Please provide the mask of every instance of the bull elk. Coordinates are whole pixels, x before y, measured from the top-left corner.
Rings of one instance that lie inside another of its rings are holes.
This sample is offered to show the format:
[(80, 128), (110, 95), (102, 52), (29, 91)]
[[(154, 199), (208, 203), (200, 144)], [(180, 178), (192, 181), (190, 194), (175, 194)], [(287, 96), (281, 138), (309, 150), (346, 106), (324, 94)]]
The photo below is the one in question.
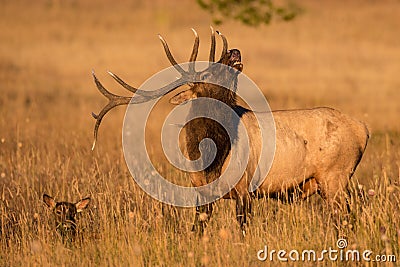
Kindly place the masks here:
[[(194, 70), (200, 40), (194, 29), (195, 39), (187, 71), (180, 66), (173, 57), (165, 40), (159, 36), (168, 59), (182, 77), (163, 87), (153, 91), (144, 91), (130, 86), (115, 74), (108, 72), (118, 83), (131, 92), (136, 94), (134, 98), (112, 94), (104, 88), (93, 72), (94, 80), (99, 91), (108, 98), (109, 102), (98, 115), (92, 114), (96, 121), (94, 132), (94, 148), (100, 123), (107, 112), (118, 105), (139, 104), (163, 96), (185, 84), (189, 84), (191, 88), (176, 95), (169, 100), (171, 104), (179, 105), (200, 97), (212, 98), (221, 101), (234, 110), (247, 130), (249, 149), (249, 158), (243, 175), (231, 191), (223, 197), (236, 200), (236, 216), (243, 233), (248, 223), (248, 217), (251, 213), (251, 204), (252, 198), (265, 196), (273, 198), (289, 192), (298, 192), (302, 200), (318, 192), (336, 213), (346, 210), (347, 200), (347, 185), (361, 159), (370, 136), (366, 125), (332, 108), (322, 107), (307, 109), (272, 111), (276, 129), (276, 148), (274, 158), (269, 173), (255, 192), (249, 192), (250, 179), (256, 170), (260, 156), (262, 138), (258, 123), (254, 112), (237, 104), (237, 97), (236, 93), (238, 77), (243, 68), (240, 51), (236, 49), (228, 49), (228, 43), (225, 37), (217, 31), (223, 42), (222, 56), (215, 63), (215, 32), (211, 30), (211, 46), (209, 58), (210, 64), (208, 68), (198, 72)], [(232, 147), (229, 137), (225, 129), (215, 121), (205, 118), (198, 118), (188, 122), (184, 127), (185, 138), (184, 142), (185, 156), (192, 161), (202, 156), (199, 148), (200, 142), (206, 138), (212, 139), (218, 150), (213, 162), (205, 170), (190, 173), (192, 184), (197, 187), (211, 182), (219, 177), (231, 155)], [(213, 211), (213, 203), (197, 206), (193, 230), (202, 233)], [(230, 88), (225, 88), (214, 83), (207, 82), (210, 76), (215, 80), (231, 79)], [(228, 127), (234, 127), (233, 118), (226, 114), (221, 114), (221, 110), (215, 109), (212, 113), (221, 115), (228, 124)], [(203, 107), (193, 100), (189, 113), (194, 114)], [(189, 79), (200, 78), (200, 82), (188, 83)], [(218, 68), (222, 64), (230, 67), (228, 71)], [(238, 133), (235, 138), (241, 138)], [(238, 139), (236, 144), (241, 144)]]
[(61, 236), (63, 241), (74, 241), (77, 234), (76, 221), (76, 215), (81, 212), (87, 207), (90, 202), (90, 198), (85, 198), (75, 203), (65, 202), (57, 202), (50, 196), (44, 193), (43, 197), (43, 201), (49, 209), (51, 209), (54, 214), (55, 218), (56, 230)]

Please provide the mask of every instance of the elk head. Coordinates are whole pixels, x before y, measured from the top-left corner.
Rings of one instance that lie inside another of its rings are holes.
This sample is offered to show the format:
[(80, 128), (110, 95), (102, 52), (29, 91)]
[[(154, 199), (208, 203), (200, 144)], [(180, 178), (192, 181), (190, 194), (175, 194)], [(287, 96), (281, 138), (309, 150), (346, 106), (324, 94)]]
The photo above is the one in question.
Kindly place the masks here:
[[(225, 55), (217, 63), (212, 65), (208, 68), (199, 73), (199, 81), (192, 84), (191, 88), (180, 93), (170, 99), (170, 103), (173, 104), (178, 105), (190, 100), (202, 97), (212, 98), (221, 101), (230, 106), (236, 106), (237, 75), (243, 70), (243, 65), (241, 62), (241, 55), (239, 50), (235, 49), (232, 49), (227, 51)], [(224, 67), (224, 65), (228, 66), (231, 68)]]
[(43, 200), (47, 207), (52, 210), (55, 216), (55, 222), (57, 231), (61, 234), (62, 238), (68, 238), (73, 240), (77, 232), (76, 225), (76, 215), (82, 211), (87, 207), (90, 202), (90, 198), (85, 198), (75, 203), (65, 202), (57, 202), (50, 196), (44, 193)]
[[(94, 140), (92, 150), (94, 149), (97, 138), (98, 129), (105, 114), (116, 106), (123, 105), (144, 103), (163, 96), (183, 85), (188, 84), (191, 88), (178, 94), (170, 99), (170, 103), (178, 105), (186, 101), (200, 97), (207, 97), (216, 99), (232, 106), (236, 104), (236, 93), (237, 77), (243, 68), (240, 51), (236, 49), (228, 50), (228, 43), (224, 35), (217, 31), (218, 35), (222, 38), (223, 44), (222, 54), (219, 60), (215, 63), (215, 33), (211, 27), (211, 45), (209, 59), (209, 67), (201, 71), (195, 71), (195, 62), (197, 57), (199, 45), (199, 38), (195, 30), (192, 29), (195, 36), (195, 40), (189, 62), (188, 71), (184, 70), (176, 61), (172, 55), (166, 42), (163, 37), (159, 36), (168, 59), (172, 65), (181, 76), (180, 78), (165, 86), (152, 91), (146, 91), (130, 86), (115, 74), (108, 72), (112, 78), (129, 91), (136, 94), (135, 97), (119, 96), (110, 92), (102, 85), (93, 72), (92, 74), (98, 90), (109, 100), (108, 104), (97, 114), (91, 113), (96, 120), (94, 131)], [(216, 84), (224, 84), (220, 87)]]

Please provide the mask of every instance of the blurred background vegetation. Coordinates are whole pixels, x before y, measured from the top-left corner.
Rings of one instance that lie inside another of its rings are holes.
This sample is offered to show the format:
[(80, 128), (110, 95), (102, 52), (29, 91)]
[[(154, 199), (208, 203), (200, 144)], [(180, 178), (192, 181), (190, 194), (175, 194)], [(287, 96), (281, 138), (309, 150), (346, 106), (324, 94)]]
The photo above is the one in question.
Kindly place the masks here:
[(274, 17), (281, 20), (288, 21), (293, 19), (300, 13), (301, 9), (294, 1), (285, 1), (287, 2), (276, 4), (280, 1), (264, 0), (197, 0), (200, 7), (210, 12), (213, 17), (213, 21), (217, 26), (227, 19), (231, 19), (239, 21), (250, 26), (258, 26), (262, 24), (268, 25)]

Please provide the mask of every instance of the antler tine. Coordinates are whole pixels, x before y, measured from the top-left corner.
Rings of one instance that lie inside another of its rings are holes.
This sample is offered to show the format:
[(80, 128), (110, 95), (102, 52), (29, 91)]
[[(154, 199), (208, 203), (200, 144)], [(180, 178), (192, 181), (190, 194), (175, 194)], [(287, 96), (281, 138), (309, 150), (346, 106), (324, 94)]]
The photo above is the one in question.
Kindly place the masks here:
[(106, 89), (105, 88), (100, 82), (97, 78), (94, 72), (93, 70), (92, 73), (95, 82), (98, 89), (109, 101), (107, 105), (103, 107), (103, 108), (98, 115), (97, 115), (92, 112), (92, 116), (96, 119), (96, 122), (94, 130), (94, 141), (92, 147), (93, 151), (96, 144), (98, 132), (99, 127), (103, 118), (107, 113), (109, 111), (115, 107), (121, 105), (126, 105), (130, 103), (131, 97), (118, 96), (118, 95), (113, 94)]
[(189, 61), (190, 62), (192, 62), (196, 60), (198, 52), (199, 44), (199, 37), (196, 31), (192, 28), (191, 30), (192, 30), (195, 36), (195, 40), (192, 51)]
[[(163, 95), (159, 93), (162, 88), (154, 91), (147, 91), (141, 90), (128, 84), (123, 80), (115, 74), (110, 71), (108, 71), (108, 74), (123, 87), (129, 91), (138, 95), (146, 97), (150, 97), (148, 100), (151, 100), (151, 97), (157, 96), (157, 97)], [(142, 98), (145, 99), (147, 98)]]
[(137, 93), (138, 91), (142, 91), (136, 88), (131, 86), (125, 82), (119, 77), (115, 74), (110, 71), (107, 71), (110, 76), (122, 86), (129, 91), (133, 93)]
[(211, 32), (211, 44), (209, 58), (209, 62), (215, 62), (215, 47), (216, 45), (215, 34), (214, 30), (212, 26), (210, 26)]
[(96, 84), (96, 85), (98, 89), (106, 98), (111, 99), (115, 96), (117, 96), (113, 94), (106, 89), (100, 82), (97, 78), (95, 74), (94, 70), (92, 70), (92, 75)]
[(178, 66), (178, 64), (172, 55), (166, 42), (163, 37), (159, 34), (158, 36), (161, 41), (168, 59), (175, 69), (183, 76), (185, 76), (187, 74), (186, 71), (185, 72), (179, 64)]
[(137, 104), (147, 102), (160, 97), (167, 94), (173, 90), (183, 85), (188, 83), (186, 79), (181, 78), (179, 79), (174, 81), (168, 84), (163, 87), (153, 91), (143, 91), (141, 92), (146, 92), (146, 94), (137, 94), (133, 97), (129, 103), (130, 104)]
[(198, 54), (199, 42), (199, 37), (196, 31), (192, 28), (191, 30), (192, 30), (195, 36), (195, 39), (191, 55), (189, 61), (189, 73), (194, 73), (195, 68), (194, 63), (196, 59)]
[(228, 47), (228, 43), (226, 38), (223, 34), (218, 31), (217, 30), (217, 35), (218, 33), (219, 37), (220, 35), (223, 41), (223, 48), (222, 53), (220, 59), (220, 60), (224, 58), (227, 52)]

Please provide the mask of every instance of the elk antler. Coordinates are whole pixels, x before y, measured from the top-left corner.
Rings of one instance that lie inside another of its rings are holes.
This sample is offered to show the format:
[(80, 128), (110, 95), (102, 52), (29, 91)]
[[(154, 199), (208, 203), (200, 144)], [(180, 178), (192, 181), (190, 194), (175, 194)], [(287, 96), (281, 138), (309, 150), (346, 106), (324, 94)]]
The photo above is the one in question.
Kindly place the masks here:
[(210, 26), (211, 32), (211, 44), (209, 58), (210, 66), (212, 63), (210, 62), (215, 62), (215, 49), (216, 43), (214, 29), (211, 27)]
[[(109, 71), (108, 72), (113, 79), (123, 87), (135, 95), (135, 97), (121, 96), (113, 94), (106, 89), (97, 78), (93, 70), (92, 73), (95, 83), (98, 89), (109, 101), (98, 114), (92, 112), (92, 116), (96, 119), (94, 130), (94, 141), (92, 147), (92, 151), (96, 144), (99, 127), (104, 116), (112, 109), (120, 105), (136, 104), (150, 101), (164, 95), (185, 84), (192, 82), (196, 78), (199, 73), (195, 71), (195, 67), (194, 65), (197, 57), (199, 45), (199, 38), (197, 33), (193, 28), (192, 30), (195, 36), (195, 39), (191, 55), (189, 59), (189, 68), (187, 72), (177, 63), (169, 49), (168, 44), (161, 35), (158, 35), (168, 59), (172, 65), (181, 75), (181, 77), (167, 85), (158, 89), (151, 91), (147, 91), (136, 88), (129, 85), (116, 75)], [(215, 56), (215, 36), (213, 28), (211, 26), (211, 45), (209, 58), (210, 62), (214, 62)], [(227, 54), (227, 40), (221, 33), (217, 31), (218, 35), (220, 35), (223, 41), (223, 48), (220, 60)]]
[(191, 73), (195, 72), (195, 68), (194, 63), (196, 59), (198, 54), (199, 42), (199, 38), (197, 33), (192, 27), (192, 30), (195, 35), (195, 40), (192, 51), (189, 61), (189, 73)]
[(223, 34), (218, 31), (217, 30), (217, 35), (218, 33), (219, 37), (220, 35), (223, 41), (223, 47), (221, 56), (219, 61), (220, 61), (225, 57), (227, 53), (228, 43), (226, 38)]
[[(92, 116), (96, 119), (96, 123), (94, 129), (94, 141), (92, 147), (92, 151), (94, 148), (96, 143), (97, 137), (98, 129), (104, 116), (108, 111), (117, 106), (122, 105), (129, 104), (131, 97), (118, 96), (118, 95), (113, 94), (106, 89), (100, 82), (97, 78), (93, 70), (92, 73), (95, 82), (98, 89), (105, 97), (109, 99), (109, 101), (107, 105), (103, 107), (99, 114), (96, 115), (96, 114), (92, 112)], [(133, 89), (129, 91), (132, 91), (137, 88), (132, 88)]]

